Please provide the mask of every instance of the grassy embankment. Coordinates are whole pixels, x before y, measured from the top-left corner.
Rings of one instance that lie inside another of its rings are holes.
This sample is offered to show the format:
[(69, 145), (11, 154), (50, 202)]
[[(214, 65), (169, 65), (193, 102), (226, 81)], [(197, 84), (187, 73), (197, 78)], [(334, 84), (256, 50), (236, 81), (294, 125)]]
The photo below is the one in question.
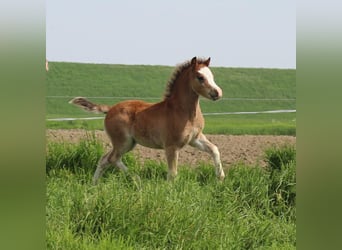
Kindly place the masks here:
[[(102, 116), (100, 115), (87, 113), (69, 104), (68, 101), (74, 96), (101, 97), (99, 98), (88, 98), (92, 101), (100, 103), (113, 104), (131, 97), (138, 97), (147, 101), (156, 102), (162, 99), (166, 83), (175, 67), (159, 66), (121, 65), (106, 65), (50, 62), (50, 70), (47, 74), (47, 91), (46, 106), (47, 118)], [(296, 70), (264, 69), (249, 69), (212, 67), (216, 82), (223, 90), (224, 98), (243, 98), (241, 99), (225, 99), (215, 102), (201, 99), (202, 113), (227, 112), (264, 111), (273, 110), (296, 109), (296, 79)], [(296, 135), (296, 113), (282, 113), (275, 114), (231, 115), (205, 116), (206, 122), (205, 133), (218, 134), (269, 134)], [(98, 120), (70, 121), (57, 122), (47, 121), (47, 128), (70, 128), (103, 129), (103, 120)]]

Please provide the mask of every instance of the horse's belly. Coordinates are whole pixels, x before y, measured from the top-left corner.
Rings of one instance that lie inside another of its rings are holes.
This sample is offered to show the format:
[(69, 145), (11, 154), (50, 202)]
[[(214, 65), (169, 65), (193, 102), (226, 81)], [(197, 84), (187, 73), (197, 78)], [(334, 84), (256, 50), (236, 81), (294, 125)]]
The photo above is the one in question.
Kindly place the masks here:
[(149, 139), (140, 138), (139, 136), (137, 137), (135, 137), (135, 139), (136, 143), (137, 143), (143, 146), (156, 149), (162, 149), (163, 147), (162, 143), (157, 140)]
[(162, 149), (165, 141), (165, 132), (166, 134), (164, 123), (154, 117), (148, 116), (144, 116), (140, 114), (141, 115), (137, 115), (134, 124), (132, 128), (132, 133), (135, 141), (139, 144), (150, 148), (161, 149)]

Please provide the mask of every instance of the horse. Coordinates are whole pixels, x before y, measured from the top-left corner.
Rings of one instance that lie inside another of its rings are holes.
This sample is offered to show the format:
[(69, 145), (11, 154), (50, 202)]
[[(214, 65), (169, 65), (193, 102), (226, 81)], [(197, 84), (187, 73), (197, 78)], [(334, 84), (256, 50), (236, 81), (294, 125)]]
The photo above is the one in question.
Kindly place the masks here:
[(156, 149), (163, 149), (165, 152), (168, 168), (167, 180), (172, 180), (176, 177), (179, 152), (186, 144), (208, 153), (212, 156), (214, 162), (216, 175), (219, 180), (223, 180), (225, 177), (220, 158), (220, 153), (216, 145), (210, 142), (202, 132), (204, 125), (204, 118), (199, 103), (199, 96), (215, 101), (222, 97), (222, 89), (215, 83), (213, 74), (209, 68), (210, 58), (206, 59), (194, 57), (192, 59), (183, 63), (178, 65), (167, 84), (163, 100), (157, 103), (149, 103), (139, 100), (128, 100), (120, 102), (113, 106), (98, 104), (93, 103), (82, 97), (76, 97), (69, 102), (89, 112), (102, 113), (106, 114), (104, 121), (104, 128), (111, 142), (112, 146), (111, 150), (105, 154), (100, 159), (93, 177), (93, 183), (96, 184), (98, 180), (109, 166), (115, 166), (124, 171), (128, 171), (127, 167), (122, 161), (122, 156), (133, 149), (137, 143), (144, 146)]

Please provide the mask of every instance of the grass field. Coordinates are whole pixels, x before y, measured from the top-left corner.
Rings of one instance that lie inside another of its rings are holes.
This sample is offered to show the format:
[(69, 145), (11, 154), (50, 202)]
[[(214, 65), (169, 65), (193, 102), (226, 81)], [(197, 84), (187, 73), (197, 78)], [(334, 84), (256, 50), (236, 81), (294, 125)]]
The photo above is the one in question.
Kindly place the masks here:
[(296, 170), (295, 149), (291, 147), (269, 150), (264, 153), (269, 166), (265, 168), (237, 165), (226, 171), (227, 178), (221, 183), (216, 180), (213, 165), (202, 165), (195, 169), (188, 166), (180, 166), (179, 177), (173, 182), (166, 182), (166, 167), (164, 163), (148, 161), (141, 165), (130, 153), (123, 159), (129, 167), (129, 175), (115, 170), (108, 171), (97, 186), (91, 185), (91, 178), (96, 164), (103, 151), (103, 145), (91, 136), (77, 144), (48, 142), (46, 164), (47, 178), (46, 235), (48, 249), (296, 249)]
[[(68, 101), (74, 96), (84, 96), (95, 102), (109, 104), (114, 104), (120, 101), (134, 97), (152, 102), (161, 101), (166, 84), (175, 67), (161, 66), (127, 65), (83, 64), (75, 63), (64, 63), (50, 62), (50, 68), (47, 78), (46, 118), (75, 117), (90, 117), (99, 115), (87, 113), (69, 104)], [(212, 67), (216, 83), (222, 88), (225, 99), (215, 102), (202, 99), (201, 106), (203, 113), (224, 112), (235, 112), (281, 110), (291, 110), (296, 109), (296, 71), (281, 69), (248, 69)], [(281, 113), (277, 114), (231, 115), (205, 116), (206, 124), (205, 133), (222, 134), (275, 134), (296, 135), (296, 113)], [(71, 128), (102, 129), (104, 123), (100, 120), (94, 121), (66, 121), (61, 122), (47, 121), (47, 128)]]
[[(46, 180), (47, 192), (46, 215), (46, 240), (48, 249), (296, 249), (296, 152), (293, 147), (273, 148), (265, 151), (265, 157), (268, 164), (266, 168), (237, 164), (226, 171), (226, 178), (222, 183), (216, 180), (214, 166), (203, 163), (195, 168), (191, 166), (179, 166), (179, 174), (174, 182), (166, 182), (167, 166), (162, 162), (152, 161), (138, 162), (130, 152), (124, 157), (124, 161), (129, 168), (129, 173), (125, 174), (114, 169), (107, 171), (97, 186), (92, 185), (91, 180), (97, 163), (104, 150), (104, 146), (90, 132), (88, 137), (77, 144), (48, 142), (46, 160)], [(158, 66), (122, 65), (105, 65), (50, 62), (50, 69), (47, 75), (46, 118), (77, 117), (87, 117), (102, 116), (85, 112), (69, 104), (68, 101), (75, 96), (84, 96), (95, 102), (111, 104), (134, 97), (147, 101), (156, 102), (162, 99), (166, 83), (175, 67)], [(295, 70), (211, 68), (218, 84), (223, 90), (225, 99), (215, 102), (202, 99), (201, 105), (203, 113), (224, 112), (261, 111), (285, 109), (296, 109), (295, 93), (296, 87)], [(296, 113), (281, 113), (279, 114), (229, 115), (206, 115), (205, 133), (220, 134), (269, 134), (296, 135)], [(81, 121), (46, 121), (47, 128), (82, 128), (90, 130), (103, 129), (103, 120), (83, 120)]]

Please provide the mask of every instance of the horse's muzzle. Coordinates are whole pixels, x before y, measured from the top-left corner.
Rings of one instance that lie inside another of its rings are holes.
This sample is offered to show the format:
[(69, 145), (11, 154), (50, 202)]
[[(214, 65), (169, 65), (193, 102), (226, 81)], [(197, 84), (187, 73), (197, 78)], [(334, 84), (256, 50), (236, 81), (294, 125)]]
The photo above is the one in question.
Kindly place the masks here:
[(222, 90), (219, 88), (215, 89), (214, 88), (211, 92), (210, 90), (209, 96), (210, 94), (211, 99), (215, 101), (221, 98), (222, 96)]

